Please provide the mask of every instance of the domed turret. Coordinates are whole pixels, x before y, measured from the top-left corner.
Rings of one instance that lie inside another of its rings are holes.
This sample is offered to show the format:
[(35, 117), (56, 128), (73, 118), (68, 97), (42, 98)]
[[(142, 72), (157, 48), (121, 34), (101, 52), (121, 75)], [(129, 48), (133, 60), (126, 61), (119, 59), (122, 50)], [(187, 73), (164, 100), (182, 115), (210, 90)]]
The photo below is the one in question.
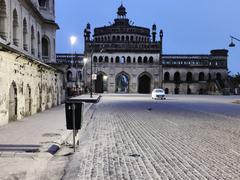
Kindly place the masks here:
[(127, 15), (126, 9), (122, 4), (121, 5), (118, 9), (117, 16), (118, 14), (118, 18), (126, 18), (126, 13)]
[(156, 29), (156, 24), (153, 24), (152, 29), (152, 36), (153, 42), (156, 42), (156, 31), (157, 27)]
[(85, 41), (90, 41), (91, 29), (89, 22), (84, 30), (84, 35)]

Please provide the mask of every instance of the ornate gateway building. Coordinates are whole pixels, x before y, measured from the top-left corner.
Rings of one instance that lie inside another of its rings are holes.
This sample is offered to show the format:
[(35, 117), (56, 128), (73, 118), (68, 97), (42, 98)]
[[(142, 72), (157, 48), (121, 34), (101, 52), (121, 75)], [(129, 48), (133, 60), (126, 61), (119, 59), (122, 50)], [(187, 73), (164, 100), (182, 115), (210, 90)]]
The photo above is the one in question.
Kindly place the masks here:
[(60, 104), (64, 98), (63, 93), (63, 74), (47, 64), (48, 63), (56, 61), (55, 48), (55, 34), (58, 26), (55, 22), (54, 0), (26, 0), (22, 1), (16, 0), (0, 0), (0, 125), (6, 124), (11, 121), (19, 120), (25, 116), (28, 116), (56, 105)]
[(88, 77), (85, 84), (90, 88), (91, 86), (90, 76), (92, 67), (93, 78), (95, 75), (97, 80), (93, 80), (93, 90), (98, 93), (108, 92), (111, 93), (150, 93), (154, 87), (162, 87), (168, 93), (178, 94), (180, 93), (189, 94), (218, 93), (225, 87), (227, 75), (227, 50), (212, 50), (208, 55), (172, 55), (162, 54), (162, 46), (163, 30), (160, 31), (160, 41), (157, 41), (157, 36), (156, 25), (152, 25), (152, 32), (148, 28), (136, 26), (126, 17), (126, 9), (122, 5), (118, 8), (117, 17), (112, 25), (96, 28), (94, 29), (93, 40), (91, 34), (90, 24), (89, 23), (84, 31), (85, 45), (85, 55), (89, 60), (85, 67), (85, 75)]

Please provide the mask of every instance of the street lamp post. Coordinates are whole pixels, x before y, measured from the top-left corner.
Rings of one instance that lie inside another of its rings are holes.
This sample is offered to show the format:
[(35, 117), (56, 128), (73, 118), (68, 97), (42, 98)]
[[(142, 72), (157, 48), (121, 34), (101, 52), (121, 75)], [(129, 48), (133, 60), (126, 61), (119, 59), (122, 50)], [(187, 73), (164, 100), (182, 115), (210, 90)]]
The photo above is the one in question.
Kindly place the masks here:
[[(160, 33), (160, 50), (159, 65), (159, 85), (158, 83), (159, 88), (163, 88), (163, 81), (162, 83), (163, 79), (163, 69), (160, 68), (164, 68), (160, 66), (162, 66), (162, 53), (163, 39), (163, 31), (161, 28)], [(161, 79), (162, 76), (162, 81)]]
[[(72, 36), (70, 37), (70, 41), (72, 52), (71, 63), (71, 67), (72, 69), (74, 65), (74, 61), (73, 56), (74, 56), (73, 47), (75, 44), (77, 40), (77, 37), (76, 36)], [(73, 77), (72, 76), (72, 78), (73, 78)], [(72, 88), (73, 90), (73, 87)]]
[(238, 41), (239, 43), (240, 41), (240, 39), (237, 38), (230, 35), (231, 40), (231, 44), (230, 42), (229, 47), (235, 47), (235, 45), (233, 41), (234, 40)]
[[(75, 119), (75, 104), (72, 104), (72, 110), (73, 124), (73, 143), (74, 153), (75, 151), (75, 138), (76, 134)], [(70, 37), (70, 41), (72, 48), (72, 67), (73, 65), (73, 46), (76, 42), (77, 41), (77, 37), (76, 36), (72, 36)]]
[(91, 51), (91, 55), (90, 53), (91, 57), (91, 61), (90, 64), (91, 62), (90, 67), (91, 65), (90, 70), (91, 68), (90, 73), (91, 74), (90, 77), (91, 75), (90, 80), (90, 98), (94, 97), (93, 96), (93, 80), (92, 82), (93, 78), (92, 75), (93, 77), (93, 71), (92, 60), (93, 52), (93, 48)]
[(235, 45), (233, 41), (234, 40), (238, 41), (239, 43), (240, 41), (240, 39), (239, 39), (235, 37), (230, 35), (231, 41), (229, 45), (229, 47), (235, 47)]

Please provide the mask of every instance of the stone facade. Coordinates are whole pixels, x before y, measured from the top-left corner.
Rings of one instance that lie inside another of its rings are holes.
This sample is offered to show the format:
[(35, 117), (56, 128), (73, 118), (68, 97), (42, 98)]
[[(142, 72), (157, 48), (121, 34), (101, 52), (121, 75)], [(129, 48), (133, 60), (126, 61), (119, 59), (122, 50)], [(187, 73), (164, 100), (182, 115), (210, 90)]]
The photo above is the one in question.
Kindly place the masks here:
[(55, 62), (55, 33), (59, 26), (55, 23), (54, 0), (27, 0), (23, 1), (13, 0), (0, 0), (0, 83), (0, 125), (6, 124), (11, 121), (19, 120), (25, 116), (28, 116), (40, 111), (50, 108), (59, 104), (64, 100), (63, 81), (63, 73), (45, 63)]
[(163, 31), (159, 31), (160, 39), (158, 42), (157, 37), (156, 24), (153, 25), (151, 35), (150, 29), (133, 25), (130, 20), (126, 18), (126, 9), (122, 5), (118, 8), (117, 17), (112, 25), (96, 28), (94, 29), (93, 40), (91, 37), (91, 29), (89, 23), (84, 31), (85, 45), (85, 56), (92, 61), (92, 66), (89, 60), (85, 67), (86, 86), (91, 87), (90, 75), (92, 67), (92, 73), (97, 75), (97, 79), (93, 83), (94, 91), (100, 93), (106, 92), (115, 93), (150, 93), (155, 88), (160, 87), (165, 89), (166, 93), (183, 94), (190, 94), (217, 93), (227, 86), (227, 50), (212, 50), (211, 53), (203, 55), (171, 55), (162, 53)]

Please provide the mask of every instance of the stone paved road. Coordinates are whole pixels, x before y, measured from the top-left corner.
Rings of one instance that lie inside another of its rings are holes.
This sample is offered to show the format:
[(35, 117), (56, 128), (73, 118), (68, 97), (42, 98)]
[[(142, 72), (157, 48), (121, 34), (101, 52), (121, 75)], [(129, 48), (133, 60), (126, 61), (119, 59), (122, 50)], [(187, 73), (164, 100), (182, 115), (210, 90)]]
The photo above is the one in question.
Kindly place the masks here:
[(232, 104), (230, 99), (218, 99), (218, 97), (210, 98), (204, 96), (184, 99), (180, 96), (169, 97), (166, 101), (156, 101), (152, 100), (148, 97), (140, 96), (133, 97), (127, 96), (104, 96), (99, 104), (92, 108), (84, 122), (85, 128), (81, 131), (80, 144), (78, 149), (71, 159), (63, 179), (69, 180), (78, 179), (168, 179), (181, 179), (185, 180), (204, 179), (231, 179), (236, 180), (240, 179), (240, 105)]

